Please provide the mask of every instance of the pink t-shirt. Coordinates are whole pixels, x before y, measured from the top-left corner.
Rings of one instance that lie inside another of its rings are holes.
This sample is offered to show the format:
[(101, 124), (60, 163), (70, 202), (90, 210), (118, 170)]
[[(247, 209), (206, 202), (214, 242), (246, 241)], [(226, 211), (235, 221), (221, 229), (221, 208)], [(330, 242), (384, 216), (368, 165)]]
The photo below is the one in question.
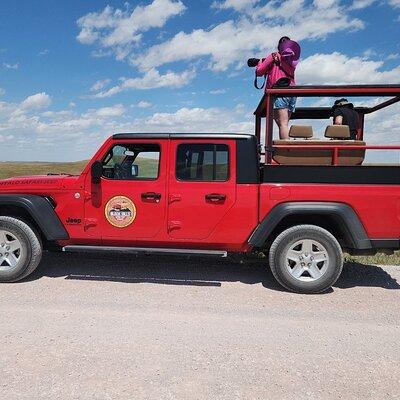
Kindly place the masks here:
[[(288, 77), (282, 69), (274, 63), (273, 55), (271, 54), (266, 57), (264, 61), (259, 62), (256, 68), (256, 72), (257, 76), (262, 76), (266, 74), (268, 75), (267, 83), (265, 88), (267, 89), (272, 88), (277, 81), (281, 78)], [(286, 57), (282, 57), (280, 53), (276, 52), (277, 55), (284, 69), (290, 73), (294, 78), (295, 68), (296, 68), (293, 64), (290, 56), (286, 62)], [(290, 86), (295, 86), (295, 80), (291, 78)]]

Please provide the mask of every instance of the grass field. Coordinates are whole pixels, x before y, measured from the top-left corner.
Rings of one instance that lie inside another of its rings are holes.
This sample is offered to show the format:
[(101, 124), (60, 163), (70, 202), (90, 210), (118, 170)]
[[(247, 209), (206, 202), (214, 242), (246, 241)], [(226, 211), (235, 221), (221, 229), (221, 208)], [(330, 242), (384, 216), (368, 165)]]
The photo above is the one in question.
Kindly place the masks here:
[[(0, 179), (3, 179), (11, 177), (38, 175), (45, 175), (49, 173), (64, 173), (74, 175), (79, 175), (84, 169), (88, 162), (87, 160), (84, 161), (60, 163), (56, 162), (0, 162)], [(148, 177), (153, 178), (157, 176), (158, 170), (158, 164), (156, 160), (152, 159), (138, 157), (135, 163), (139, 166), (139, 176), (142, 178)]]
[(347, 262), (354, 262), (363, 264), (368, 265), (372, 264), (377, 265), (400, 265), (400, 251), (398, 251), (393, 254), (394, 255), (377, 254), (373, 256), (346, 256), (345, 258)]
[[(79, 162), (61, 163), (39, 162), (27, 162), (23, 163), (11, 162), (0, 162), (0, 179), (3, 179), (15, 176), (21, 176), (40, 175), (50, 173), (66, 173), (75, 175), (79, 175), (86, 165), (88, 161), (77, 161)], [(378, 254), (374, 256), (362, 256), (358, 257), (350, 256), (346, 256), (346, 260), (350, 262), (356, 262), (364, 264), (400, 265), (400, 251), (394, 254), (389, 256), (382, 254)], [(142, 174), (146, 172), (151, 176), (157, 176), (157, 166), (154, 160), (142, 159), (139, 164), (139, 168)]]
[(66, 173), (75, 175), (79, 175), (82, 171), (86, 165), (88, 161), (80, 161), (76, 162), (62, 163), (38, 162), (0, 162), (0, 179), (5, 179), (5, 178), (21, 176), (41, 175), (51, 173)]

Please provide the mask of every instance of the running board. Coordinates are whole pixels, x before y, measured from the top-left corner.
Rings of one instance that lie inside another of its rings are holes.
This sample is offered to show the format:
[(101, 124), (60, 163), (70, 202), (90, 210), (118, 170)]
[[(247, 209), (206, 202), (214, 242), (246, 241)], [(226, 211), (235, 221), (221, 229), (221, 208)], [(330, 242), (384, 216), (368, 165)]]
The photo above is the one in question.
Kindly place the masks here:
[(96, 252), (94, 253), (103, 252), (114, 252), (132, 254), (150, 254), (173, 255), (191, 255), (204, 256), (227, 257), (227, 252), (220, 250), (208, 250), (186, 249), (157, 248), (122, 247), (106, 246), (97, 246), (75, 245), (69, 245), (62, 248), (62, 251), (67, 252)]

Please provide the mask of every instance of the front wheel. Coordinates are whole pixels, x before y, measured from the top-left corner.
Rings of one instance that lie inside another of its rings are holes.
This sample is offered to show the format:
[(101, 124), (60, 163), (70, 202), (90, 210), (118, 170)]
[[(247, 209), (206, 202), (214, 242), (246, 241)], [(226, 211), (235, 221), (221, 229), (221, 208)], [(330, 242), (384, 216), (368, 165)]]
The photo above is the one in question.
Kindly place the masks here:
[(40, 262), (42, 255), (42, 247), (41, 242), (38, 236), (31, 227), (24, 222), (16, 218), (1, 216), (0, 219), (0, 282), (14, 282), (22, 279), (34, 271)]
[(341, 248), (335, 237), (328, 231), (320, 227), (312, 225), (299, 225), (290, 228), (284, 231), (276, 238), (271, 247), (269, 253), (269, 262), (271, 270), (274, 276), (279, 283), (288, 290), (300, 293), (319, 293), (327, 290), (335, 283), (341, 273), (343, 265), (343, 256)]

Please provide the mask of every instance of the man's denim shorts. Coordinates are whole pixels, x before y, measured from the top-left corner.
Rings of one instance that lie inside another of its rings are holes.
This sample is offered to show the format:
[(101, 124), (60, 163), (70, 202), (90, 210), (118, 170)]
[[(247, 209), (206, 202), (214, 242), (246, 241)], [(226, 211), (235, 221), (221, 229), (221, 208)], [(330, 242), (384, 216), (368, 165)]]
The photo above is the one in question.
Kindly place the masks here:
[(292, 113), (295, 111), (296, 101), (297, 98), (295, 97), (279, 97), (275, 99), (274, 104), (274, 109), (288, 109), (288, 111)]

